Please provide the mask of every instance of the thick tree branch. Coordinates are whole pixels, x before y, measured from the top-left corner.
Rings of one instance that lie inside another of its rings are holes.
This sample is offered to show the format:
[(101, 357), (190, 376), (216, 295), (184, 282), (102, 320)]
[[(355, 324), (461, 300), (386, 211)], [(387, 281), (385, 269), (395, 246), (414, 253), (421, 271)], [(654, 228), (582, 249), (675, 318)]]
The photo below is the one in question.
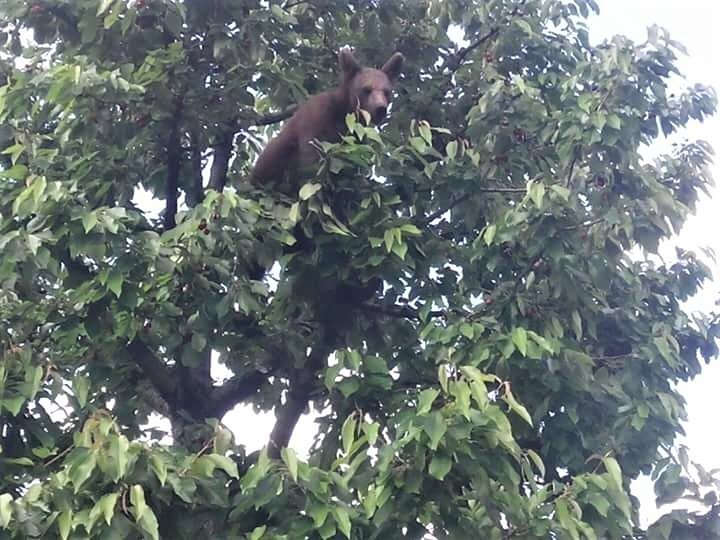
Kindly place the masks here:
[(167, 144), (167, 166), (166, 189), (166, 205), (164, 217), (164, 225), (165, 229), (172, 229), (176, 225), (175, 218), (178, 207), (178, 200), (179, 178), (182, 154), (180, 141), (179, 122), (177, 115), (172, 121)]
[(157, 358), (153, 351), (138, 339), (134, 339), (127, 347), (127, 350), (134, 360), (140, 367), (142, 371), (171, 409), (176, 409), (176, 400), (178, 380), (176, 374), (173, 369), (165, 364)]
[(268, 455), (274, 459), (279, 458), (281, 449), (287, 447), (295, 427), (310, 398), (317, 376), (331, 350), (327, 338), (321, 345), (312, 350), (304, 366), (298, 371), (296, 379), (292, 383), (287, 395), (286, 403), (277, 409), (276, 416), (276, 423), (271, 433), (268, 445)]
[(241, 377), (236, 376), (232, 378), (219, 387), (214, 388), (210, 398), (207, 412), (210, 417), (220, 418), (234, 407), (256, 393), (267, 379), (268, 374), (259, 370), (255, 370)]
[(207, 415), (206, 411), (209, 397), (212, 388), (211, 365), (211, 349), (207, 348), (201, 353), (197, 365), (191, 366), (184, 365), (178, 355), (176, 359), (177, 370), (179, 375), (180, 395), (180, 402), (177, 404), (191, 413), (193, 417), (199, 418)]
[(213, 147), (213, 158), (208, 186), (209, 188), (219, 192), (223, 190), (227, 182), (227, 174), (232, 151), (233, 134), (224, 134), (218, 142)]
[(268, 446), (268, 454), (271, 459), (279, 459), (282, 449), (288, 446), (291, 436), (298, 421), (308, 402), (307, 389), (303, 387), (292, 388), (288, 394), (287, 401), (278, 411), (276, 417), (276, 423), (271, 434)]
[(272, 341), (266, 346), (265, 357), (258, 359), (257, 363), (267, 367), (263, 369), (256, 369), (241, 376), (235, 376), (226, 382), (222, 386), (213, 388), (207, 409), (209, 416), (220, 418), (237, 404), (242, 402), (257, 392), (270, 375), (279, 367), (292, 365), (292, 359), (284, 340), (281, 336), (279, 340)]

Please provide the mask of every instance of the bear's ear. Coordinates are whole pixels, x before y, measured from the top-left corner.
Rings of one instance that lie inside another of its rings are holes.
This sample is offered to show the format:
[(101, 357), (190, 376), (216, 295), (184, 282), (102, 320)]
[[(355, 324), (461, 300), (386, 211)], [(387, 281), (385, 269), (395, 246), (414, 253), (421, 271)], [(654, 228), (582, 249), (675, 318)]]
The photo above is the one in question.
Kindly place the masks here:
[(400, 53), (396, 52), (388, 59), (381, 69), (388, 77), (391, 81), (395, 81), (400, 74), (404, 60), (404, 56)]
[(361, 67), (353, 55), (351, 50), (348, 47), (340, 49), (339, 54), (339, 61), (340, 67), (345, 79), (348, 80), (360, 71)]

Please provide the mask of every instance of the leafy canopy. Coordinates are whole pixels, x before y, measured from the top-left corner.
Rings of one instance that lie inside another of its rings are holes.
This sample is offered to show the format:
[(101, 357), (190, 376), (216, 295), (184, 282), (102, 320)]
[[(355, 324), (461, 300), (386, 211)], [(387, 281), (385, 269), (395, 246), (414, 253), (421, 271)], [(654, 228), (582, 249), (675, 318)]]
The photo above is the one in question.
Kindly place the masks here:
[[(715, 478), (673, 446), (686, 410), (675, 385), (700, 373), (702, 361), (715, 356), (718, 322), (709, 315), (688, 316), (679, 307), (708, 277), (708, 270), (693, 253), (678, 250), (676, 260), (661, 264), (648, 255), (678, 230), (711, 180), (707, 171), (711, 150), (703, 142), (686, 142), (651, 163), (640, 159), (643, 146), (715, 111), (715, 94), (699, 84), (675, 96), (666, 91), (680, 46), (657, 28), (639, 45), (620, 36), (594, 47), (583, 21), (597, 6), (593, 0), (260, 1), (256, 0), (2, 0), (0, 15), (0, 538), (354, 538), (720, 538)], [(367, 65), (377, 65), (398, 49), (407, 59), (388, 124), (379, 132), (351, 114), (343, 142), (321, 144), (323, 159), (292, 198), (249, 187), (243, 180), (260, 148), (305, 96), (337, 84), (337, 50), (348, 43)], [(272, 439), (264, 451), (249, 455), (219, 419), (240, 402), (277, 414)], [(686, 495), (702, 503), (698, 512), (675, 511), (644, 532), (637, 527), (638, 501), (629, 495), (629, 481), (641, 473), (651, 473), (662, 504)], [(286, 445), (307, 404), (320, 412), (316, 444), (305, 461)], [(171, 419), (172, 444), (147, 423), (153, 413)], [(136, 202), (142, 189), (164, 207), (159, 216)], [(212, 379), (213, 361), (230, 371), (226, 381)], [(263, 280), (252, 270), (276, 264)], [(449, 31), (462, 35), (462, 47), (448, 37)]]

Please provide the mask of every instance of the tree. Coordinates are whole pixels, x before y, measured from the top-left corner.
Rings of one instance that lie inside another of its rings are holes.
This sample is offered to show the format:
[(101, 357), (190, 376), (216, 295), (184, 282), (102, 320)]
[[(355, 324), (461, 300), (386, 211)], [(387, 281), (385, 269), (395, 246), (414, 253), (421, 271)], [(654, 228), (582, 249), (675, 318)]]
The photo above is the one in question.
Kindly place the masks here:
[[(713, 91), (697, 84), (678, 96), (666, 92), (680, 46), (655, 27), (642, 45), (620, 37), (594, 47), (583, 21), (597, 6), (593, 0), (446, 0), (261, 2), (257, 0), (4, 0), (0, 8), (0, 449), (0, 538), (313, 538), (719, 538), (717, 480), (674, 443), (685, 411), (675, 383), (693, 378), (715, 354), (719, 321), (712, 314), (686, 315), (679, 304), (696, 293), (710, 273), (699, 257), (683, 250), (667, 264), (652, 257), (659, 244), (679, 229), (708, 184), (709, 146), (689, 141), (651, 163), (640, 159), (641, 148), (716, 109)], [(377, 65), (397, 49), (407, 57), (390, 120), (380, 131), (365, 125), (362, 116), (348, 116), (348, 136), (338, 144), (319, 143), (324, 157), (293, 198), (242, 182), (258, 152), (298, 101), (337, 82), (336, 51), (348, 43), (365, 63)], [(248, 455), (219, 420), (240, 402), (277, 415), (267, 449)], [(642, 473), (652, 473), (660, 503), (691, 496), (703, 506), (697, 512), (674, 511), (643, 532), (636, 525), (639, 502), (629, 494), (629, 481)], [(318, 437), (307, 462), (286, 446), (301, 413), (319, 410)], [(147, 425), (153, 413), (170, 418), (172, 444)], [(165, 205), (159, 217), (137, 202), (140, 187)], [(233, 372), (224, 382), (210, 376), (214, 360)], [(252, 279), (258, 263), (271, 271), (264, 279)]]

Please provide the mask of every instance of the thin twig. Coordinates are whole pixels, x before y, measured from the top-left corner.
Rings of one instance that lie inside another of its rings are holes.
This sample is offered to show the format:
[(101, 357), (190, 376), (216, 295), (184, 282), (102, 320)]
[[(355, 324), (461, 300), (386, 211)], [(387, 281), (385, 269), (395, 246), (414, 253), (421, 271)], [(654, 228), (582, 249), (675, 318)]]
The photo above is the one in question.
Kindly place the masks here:
[(440, 209), (432, 213), (424, 220), (424, 224), (428, 224), (476, 194), (481, 193), (501, 193), (518, 194), (527, 192), (527, 188), (524, 187), (520, 188), (506, 188), (499, 187), (495, 188), (480, 188), (471, 193), (466, 193), (453, 200), (448, 207)]
[(578, 157), (573, 157), (572, 161), (571, 162), (569, 171), (566, 182), (566, 187), (570, 188), (573, 179), (574, 169), (576, 164), (577, 158)]
[(291, 117), (297, 109), (297, 105), (292, 105), (281, 111), (268, 113), (263, 115), (259, 114), (254, 111), (248, 111), (238, 116), (234, 122), (237, 129), (241, 129), (250, 126), (265, 126), (277, 123)]
[(562, 227), (559, 227), (558, 230), (565, 231), (570, 231), (579, 229), (584, 228), (588, 228), (600, 223), (604, 221), (605, 217), (600, 217), (587, 222), (580, 223), (575, 225)]

